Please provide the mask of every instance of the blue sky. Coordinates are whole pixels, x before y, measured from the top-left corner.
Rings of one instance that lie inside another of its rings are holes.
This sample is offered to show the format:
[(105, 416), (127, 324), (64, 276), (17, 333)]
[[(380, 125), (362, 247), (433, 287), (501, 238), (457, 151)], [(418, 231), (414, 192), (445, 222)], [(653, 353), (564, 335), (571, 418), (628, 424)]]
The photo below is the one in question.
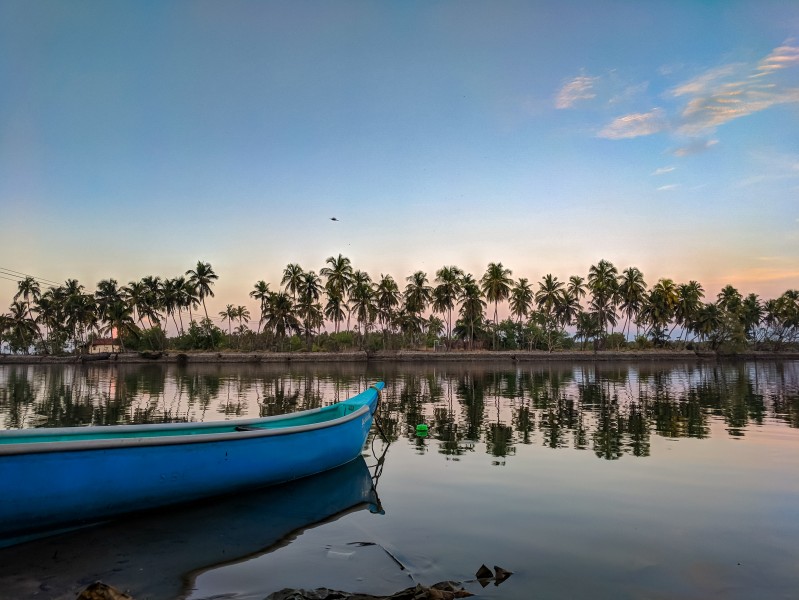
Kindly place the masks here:
[[(203, 259), (220, 274), (215, 305), (242, 304), (258, 278), (277, 284), (288, 261), (318, 271), (328, 256), (342, 253), (374, 277), (390, 272), (399, 281), (418, 268), (433, 274), (442, 265), (456, 264), (480, 277), (488, 261), (500, 261), (520, 277), (584, 275), (601, 258), (642, 269), (649, 285), (661, 277), (701, 281), (711, 295), (727, 282), (769, 298), (799, 284), (799, 3), (782, 1), (520, 2), (57, 2), (4, 0), (0, 5), (0, 213), (3, 235), (1, 267), (58, 282), (73, 276), (90, 288), (107, 276), (124, 283), (147, 275), (176, 276)], [(0, 297), (10, 300), (16, 284), (0, 278)]]

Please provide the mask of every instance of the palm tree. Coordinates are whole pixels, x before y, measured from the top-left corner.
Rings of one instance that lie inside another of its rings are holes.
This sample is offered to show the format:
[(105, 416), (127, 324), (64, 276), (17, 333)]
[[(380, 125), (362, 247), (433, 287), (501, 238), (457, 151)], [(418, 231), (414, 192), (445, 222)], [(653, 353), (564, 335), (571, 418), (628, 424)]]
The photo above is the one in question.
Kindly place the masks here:
[(300, 333), (301, 329), (301, 324), (295, 313), (294, 306), (291, 296), (288, 293), (282, 292), (273, 292), (269, 294), (266, 308), (264, 329), (273, 331), (277, 339), (281, 341), (285, 339), (287, 333)]
[(205, 303), (205, 297), (209, 296), (213, 298), (214, 294), (211, 287), (218, 278), (214, 272), (210, 263), (198, 261), (195, 269), (186, 271), (185, 274), (189, 276), (188, 282), (196, 291), (197, 296), (202, 303), (207, 320), (208, 318), (207, 309)]
[(245, 323), (249, 322), (251, 316), (249, 310), (244, 306), (238, 305), (235, 310), (235, 317), (238, 319), (240, 328), (244, 326), (244, 322)]
[(378, 317), (383, 327), (384, 343), (385, 348), (387, 333), (387, 328), (393, 323), (396, 311), (400, 304), (401, 296), (400, 290), (395, 280), (389, 275), (381, 274), (380, 280), (377, 284), (375, 292), (375, 299), (378, 311)]
[(257, 333), (260, 333), (261, 326), (265, 318), (265, 314), (268, 300), (270, 294), (269, 285), (264, 280), (260, 280), (255, 283), (253, 291), (248, 295), (259, 302), (260, 314)]
[(130, 306), (133, 312), (133, 316), (142, 328), (144, 327), (143, 322), (144, 314), (146, 311), (144, 308), (146, 301), (146, 295), (148, 291), (143, 281), (131, 281), (120, 290), (122, 297)]
[(621, 313), (625, 315), (625, 323), (622, 330), (626, 340), (630, 321), (635, 317), (637, 323), (637, 317), (642, 309), (646, 294), (646, 285), (643, 274), (637, 267), (629, 267), (622, 272), (618, 279), (618, 295), (620, 302)]
[(666, 329), (674, 316), (678, 300), (677, 288), (672, 279), (662, 278), (653, 286), (648, 295), (641, 311), (641, 316), (644, 321), (649, 324), (647, 331), (652, 334), (655, 341), (659, 343), (668, 339), (670, 332)]
[(125, 301), (119, 300), (112, 303), (106, 308), (105, 319), (108, 325), (102, 330), (112, 338), (115, 331), (123, 351), (125, 350), (124, 339), (126, 335), (139, 336), (139, 329), (134, 321), (132, 308)]
[(503, 267), (502, 263), (492, 263), (488, 264), (487, 269), (480, 282), (482, 291), (487, 301), (494, 303), (494, 350), (497, 346), (496, 328), (498, 323), (498, 303), (505, 300), (509, 297), (511, 288), (513, 283), (511, 270)]
[[(347, 298), (351, 287), (353, 283), (353, 276), (354, 274), (350, 259), (340, 254), (336, 257), (330, 256), (326, 260), (327, 267), (323, 267), (320, 271), (320, 275), (326, 279), (325, 285), (328, 296), (334, 296), (344, 302)], [(338, 333), (340, 321), (334, 321), (336, 334)]]
[(544, 321), (547, 338), (547, 348), (550, 353), (553, 348), (552, 332), (557, 322), (556, 315), (556, 310), (561, 303), (561, 298), (564, 291), (564, 284), (551, 274), (546, 274), (539, 283), (539, 288), (535, 295), (535, 301), (544, 317)]
[(691, 329), (700, 337), (700, 342), (713, 337), (717, 338), (711, 342), (711, 346), (714, 350), (722, 340), (720, 337), (714, 336), (722, 329), (724, 318), (722, 307), (717, 303), (706, 303), (696, 312), (696, 319), (690, 325)]
[(190, 280), (184, 280), (184, 286), (181, 292), (181, 306), (188, 310), (190, 323), (194, 322), (192, 311), (192, 309), (197, 309), (200, 304), (200, 299), (197, 288), (194, 285)]
[(357, 271), (353, 275), (353, 279), (352, 286), (350, 290), (350, 299), (352, 303), (352, 312), (355, 313), (359, 328), (362, 333), (361, 339), (362, 343), (362, 348), (368, 334), (370, 325), (374, 322), (377, 316), (377, 307), (375, 301), (375, 292), (370, 277), (365, 272)]
[(30, 354), (30, 346), (33, 345), (35, 336), (40, 332), (33, 318), (29, 316), (30, 312), (29, 307), (26, 302), (15, 300), (10, 307), (10, 322), (9, 326), (10, 334), (9, 338), (12, 350), (16, 349), (20, 349), (26, 354)]
[(569, 325), (573, 324), (582, 312), (582, 308), (575, 293), (563, 289), (558, 296), (555, 310), (557, 322), (561, 325), (561, 331), (564, 331)]
[(97, 306), (99, 319), (102, 321), (107, 321), (107, 317), (110, 306), (119, 302), (123, 302), (123, 297), (122, 293), (119, 289), (117, 280), (113, 279), (107, 279), (99, 281), (95, 293), (95, 299)]
[(337, 289), (330, 289), (326, 288), (327, 301), (324, 308), (324, 316), (334, 323), (334, 330), (337, 335), (339, 332), (339, 325), (348, 314), (348, 308), (343, 297)]
[(165, 312), (165, 320), (164, 331), (166, 331), (167, 320), (170, 315), (176, 328), (176, 332), (182, 334), (182, 320), (180, 328), (175, 317), (176, 310), (179, 314), (180, 299), (183, 283), (175, 279), (164, 279), (162, 289), (162, 300), (161, 305)]
[(680, 284), (677, 288), (677, 303), (675, 307), (675, 323), (683, 328), (681, 336), (684, 335), (686, 340), (691, 327), (687, 326), (695, 319), (697, 313), (702, 306), (701, 300), (704, 296), (704, 290), (701, 285), (696, 281), (692, 280), (687, 284)]
[(520, 325), (523, 319), (528, 318), (532, 309), (532, 305), (534, 300), (534, 294), (527, 278), (520, 278), (513, 287), (510, 294), (509, 304), (512, 315), (516, 317)]
[(227, 304), (225, 310), (220, 312), (219, 313), (220, 318), (228, 320), (229, 324), (229, 338), (232, 338), (231, 324), (233, 319), (236, 318), (236, 310), (232, 304)]
[(452, 312), (458, 297), (462, 290), (461, 283), (461, 279), (464, 274), (463, 270), (456, 266), (444, 266), (436, 272), (436, 280), (438, 284), (433, 290), (432, 294), (434, 311), (447, 315), (447, 337), (448, 345), (451, 341), (452, 321)]
[(311, 350), (311, 336), (313, 331), (322, 325), (323, 321), (323, 314), (321, 306), (318, 302), (322, 289), (321, 279), (312, 270), (301, 275), (299, 283), (296, 287), (296, 291), (298, 298), (297, 302), (298, 314), (303, 320), (307, 349)]
[(588, 287), (592, 295), (590, 307), (597, 315), (599, 326), (603, 335), (607, 332), (607, 324), (616, 325), (616, 304), (618, 285), (618, 272), (615, 266), (608, 261), (601, 259), (598, 264), (590, 267), (588, 277)]
[(753, 342), (757, 339), (756, 331), (762, 320), (764, 315), (764, 307), (756, 293), (750, 293), (742, 302), (740, 312), (740, 321), (744, 328), (745, 333), (748, 340)]
[[(151, 329), (154, 321), (160, 325), (160, 316), (158, 312), (163, 306), (163, 284), (160, 277), (156, 276), (145, 276), (141, 281), (144, 286), (146, 291), (144, 299), (143, 307), (140, 308), (148, 319)], [(165, 324), (164, 329), (167, 329)]]
[(583, 277), (572, 275), (566, 285), (566, 291), (577, 299), (578, 302), (586, 296), (585, 282)]
[(461, 320), (464, 326), (469, 333), (470, 348), (473, 348), (475, 329), (482, 325), (483, 316), (483, 312), (486, 307), (486, 303), (483, 299), (482, 293), (478, 283), (471, 274), (466, 274), (462, 280), (462, 290), (460, 299), (461, 303), (460, 314)]
[(304, 273), (302, 268), (297, 263), (289, 263), (284, 270), (281, 282), (281, 286), (285, 287), (286, 291), (291, 293), (293, 299), (296, 301), (297, 297), (297, 292), (301, 282), (301, 279)]
[(12, 323), (11, 315), (7, 313), (0, 313), (0, 354), (2, 354), (3, 342), (3, 338), (6, 332), (10, 330)]
[(404, 302), (406, 311), (414, 317), (414, 321), (420, 321), (423, 313), (430, 303), (432, 298), (432, 289), (428, 284), (427, 274), (421, 271), (417, 271), (406, 278), (407, 283), (404, 294)]
[[(32, 302), (38, 301), (41, 295), (41, 291), (39, 283), (31, 276), (27, 276), (18, 282), (18, 290), (13, 299), (14, 303), (21, 297), (24, 301), (27, 308), (28, 317), (33, 323), (34, 319), (31, 306)], [(43, 336), (37, 327), (37, 332), (40, 336), (43, 348), (46, 350)]]

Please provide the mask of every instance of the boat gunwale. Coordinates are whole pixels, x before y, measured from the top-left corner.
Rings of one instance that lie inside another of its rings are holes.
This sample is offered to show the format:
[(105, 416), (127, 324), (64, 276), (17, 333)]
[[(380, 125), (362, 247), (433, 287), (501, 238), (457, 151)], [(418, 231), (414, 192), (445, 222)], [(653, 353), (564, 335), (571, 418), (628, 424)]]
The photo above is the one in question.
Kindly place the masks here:
[[(371, 413), (370, 398), (353, 411), (328, 420), (278, 428), (254, 428), (241, 431), (235, 428), (298, 418), (326, 411), (332, 412), (356, 397), (325, 407), (268, 417), (200, 423), (175, 423), (113, 426), (91, 426), (92, 428), (113, 430), (122, 433), (134, 433), (138, 431), (163, 431), (187, 429), (211, 429), (217, 427), (229, 427), (233, 429), (212, 433), (182, 434), (159, 436), (85, 439), (50, 441), (34, 441), (0, 444), (0, 457), (59, 452), (121, 449), (178, 445), (234, 442), (252, 439), (303, 433), (337, 426)], [(43, 437), (57, 435), (86, 434), (89, 427), (67, 427), (38, 430), (34, 433), (25, 429), (6, 433), (9, 437), (39, 435)]]

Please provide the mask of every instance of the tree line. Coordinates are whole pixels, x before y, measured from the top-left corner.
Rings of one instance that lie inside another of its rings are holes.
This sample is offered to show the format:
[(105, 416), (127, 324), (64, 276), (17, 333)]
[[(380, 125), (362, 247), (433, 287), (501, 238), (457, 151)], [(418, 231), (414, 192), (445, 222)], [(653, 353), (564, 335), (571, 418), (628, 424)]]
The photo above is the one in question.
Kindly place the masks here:
[[(401, 283), (385, 273), (374, 279), (341, 254), (329, 257), (318, 273), (294, 263), (287, 264), (274, 291), (264, 279), (256, 282), (248, 296), (259, 304), (255, 318), (246, 306), (229, 304), (218, 315), (226, 329), (216, 326), (207, 311), (206, 298), (214, 296), (213, 287), (218, 278), (210, 263), (198, 261), (195, 267), (172, 279), (150, 275), (122, 286), (113, 278), (101, 280), (92, 293), (73, 278), (44, 290), (33, 276), (20, 280), (8, 312), (0, 315), (0, 345), (16, 353), (32, 352), (54, 354), (81, 351), (93, 338), (116, 335), (126, 349), (338, 350), (352, 348), (372, 350), (428, 347), (555, 350), (576, 348), (681, 347), (736, 350), (796, 348), (799, 338), (799, 290), (788, 290), (777, 298), (764, 300), (752, 292), (745, 296), (729, 284), (710, 300), (699, 282), (679, 283), (664, 277), (649, 287), (636, 266), (620, 270), (606, 259), (590, 267), (586, 277), (574, 275), (563, 281), (548, 273), (534, 284), (524, 277), (513, 279), (511, 270), (493, 261), (479, 278), (455, 266), (442, 266), (431, 278), (423, 271), (414, 272)], [(500, 321), (498, 308), (506, 303), (510, 316)], [(171, 322), (176, 335), (166, 336)]]

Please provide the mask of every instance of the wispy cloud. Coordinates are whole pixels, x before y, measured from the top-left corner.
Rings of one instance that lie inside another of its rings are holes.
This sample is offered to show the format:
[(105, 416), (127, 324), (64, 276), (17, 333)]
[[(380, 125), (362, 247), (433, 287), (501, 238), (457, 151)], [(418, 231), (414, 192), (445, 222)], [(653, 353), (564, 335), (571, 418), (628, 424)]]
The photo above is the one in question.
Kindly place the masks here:
[(655, 170), (652, 174), (653, 176), (657, 176), (665, 174), (672, 172), (676, 170), (676, 167), (672, 166), (668, 166), (666, 167), (662, 167)]
[(578, 101), (591, 99), (597, 97), (593, 89), (598, 78), (584, 75), (581, 75), (564, 84), (556, 96), (555, 101), (555, 107), (559, 109), (565, 109), (573, 107)]
[(657, 188), (657, 191), (671, 191), (676, 190), (680, 188), (680, 184), (671, 184), (667, 185), (661, 186)]
[[(737, 62), (711, 68), (671, 89), (666, 97), (676, 100), (678, 104), (674, 109), (658, 107), (648, 112), (627, 114), (616, 118), (599, 131), (598, 136), (610, 139), (626, 139), (667, 131), (695, 140), (673, 151), (679, 157), (705, 151), (717, 141), (705, 139), (718, 127), (730, 121), (783, 104), (799, 103), (799, 77), (795, 76), (795, 71), (799, 70), (799, 45), (789, 40), (756, 63)], [(594, 78), (581, 77), (569, 82), (561, 91), (563, 107), (570, 107), (569, 97), (579, 98), (581, 94), (593, 94)], [(578, 85), (580, 79), (592, 80)]]
[(663, 110), (657, 108), (645, 113), (635, 113), (623, 116), (616, 119), (598, 132), (598, 137), (610, 139), (622, 139), (650, 135), (662, 131), (667, 128), (667, 121)]
[(718, 140), (712, 139), (698, 139), (675, 149), (672, 152), (675, 156), (682, 157), (698, 154), (706, 151), (718, 143)]
[(799, 47), (787, 44), (775, 49), (753, 68), (742, 63), (730, 64), (710, 70), (699, 76), (674, 88), (670, 93), (676, 98), (687, 97), (687, 102), (681, 113), (677, 130), (681, 134), (691, 136), (700, 135), (734, 119), (765, 110), (779, 104), (799, 103), (799, 87), (793, 86), (786, 80), (777, 77), (777, 71), (799, 66)]
[(757, 68), (758, 73), (754, 76), (761, 76), (771, 72), (795, 65), (799, 64), (799, 47), (793, 46), (787, 44), (777, 48), (765, 58), (760, 63)]
[(764, 182), (787, 181), (799, 179), (799, 155), (779, 153), (769, 151), (749, 152), (750, 164), (757, 168), (757, 172), (738, 181), (736, 185), (742, 187), (759, 184)]

